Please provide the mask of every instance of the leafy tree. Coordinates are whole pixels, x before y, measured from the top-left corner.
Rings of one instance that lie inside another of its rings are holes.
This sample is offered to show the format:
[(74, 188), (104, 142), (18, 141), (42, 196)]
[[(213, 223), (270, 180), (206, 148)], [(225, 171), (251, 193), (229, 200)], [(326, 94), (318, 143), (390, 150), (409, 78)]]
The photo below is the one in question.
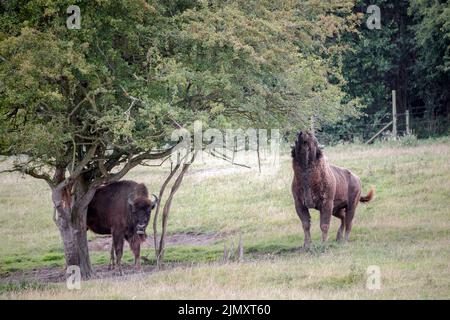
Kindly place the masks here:
[(370, 137), (392, 118), (391, 111), (391, 91), (397, 90), (397, 111), (400, 115), (398, 121), (400, 132), (405, 129), (405, 113), (408, 108), (413, 116), (429, 115), (446, 117), (450, 114), (449, 105), (449, 37), (449, 19), (450, 9), (448, 1), (423, 0), (381, 1), (375, 2), (381, 8), (381, 29), (367, 29), (366, 22), (368, 16), (366, 12), (367, 8), (374, 1), (358, 0), (352, 11), (360, 16), (358, 31), (343, 35), (342, 40), (351, 48), (344, 55), (342, 73), (346, 81), (344, 89), (349, 99), (354, 99), (362, 105), (360, 117), (350, 117), (336, 124), (326, 126), (324, 131), (335, 139), (350, 140), (354, 137)]
[(430, 118), (434, 118), (438, 116), (450, 116), (450, 70), (450, 3), (446, 1), (416, 0), (412, 0), (408, 11), (414, 22), (411, 28), (415, 38), (414, 46), (416, 51), (416, 62), (412, 68), (413, 79), (417, 79), (410, 90), (414, 93), (414, 106), (421, 107)]
[(381, 29), (370, 29), (365, 25), (368, 18), (366, 11), (372, 1), (358, 0), (353, 9), (355, 14), (359, 15), (359, 25), (357, 33), (350, 33), (343, 36), (343, 40), (351, 49), (344, 53), (343, 64), (343, 74), (346, 81), (345, 90), (348, 99), (356, 99), (362, 107), (360, 117), (348, 117), (341, 123), (325, 127), (325, 131), (333, 135), (335, 139), (351, 139), (355, 136), (365, 136), (374, 134), (380, 128), (379, 124), (390, 121), (391, 107), (391, 91), (396, 89), (398, 99), (397, 104), (399, 113), (404, 113), (407, 107), (407, 98), (408, 79), (405, 75), (411, 63), (410, 54), (410, 37), (406, 26), (408, 1), (379, 1), (375, 3), (381, 8)]
[[(195, 120), (202, 120), (205, 126), (224, 128), (234, 126), (279, 126), (288, 129), (308, 126), (311, 115), (320, 115), (319, 121), (331, 122), (352, 111), (352, 105), (341, 103), (342, 96), (340, 70), (331, 63), (335, 41), (351, 19), (351, 2), (338, 0), (327, 6), (319, 5), (320, 1), (289, 2), (283, 1), (146, 1), (119, 0), (115, 1), (14, 0), (1, 3), (0, 24), (0, 154), (16, 157), (12, 171), (18, 171), (46, 181), (50, 187), (57, 216), (56, 223), (61, 233), (67, 265), (80, 265), (83, 277), (92, 276), (86, 237), (86, 210), (96, 190), (102, 184), (121, 179), (128, 171), (147, 160), (166, 159), (174, 149), (177, 142), (170, 139), (172, 130), (182, 127), (190, 128)], [(66, 8), (73, 3), (81, 7), (81, 30), (66, 29)], [(172, 197), (178, 188), (189, 165), (183, 165), (171, 191), (163, 213), (167, 217)]]

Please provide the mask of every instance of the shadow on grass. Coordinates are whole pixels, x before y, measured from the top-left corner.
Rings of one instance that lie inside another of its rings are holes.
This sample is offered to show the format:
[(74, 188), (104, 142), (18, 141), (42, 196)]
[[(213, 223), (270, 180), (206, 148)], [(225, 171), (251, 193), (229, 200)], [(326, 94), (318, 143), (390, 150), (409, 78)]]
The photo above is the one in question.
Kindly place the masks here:
[(330, 241), (325, 243), (319, 242), (313, 242), (308, 250), (302, 246), (292, 244), (280, 243), (268, 243), (251, 245), (245, 249), (245, 253), (250, 255), (252, 258), (257, 260), (261, 256), (273, 256), (271, 257), (280, 256), (287, 256), (295, 254), (302, 254), (310, 256), (320, 256), (326, 254), (332, 250), (341, 247), (345, 245), (344, 243), (339, 243), (334, 241)]

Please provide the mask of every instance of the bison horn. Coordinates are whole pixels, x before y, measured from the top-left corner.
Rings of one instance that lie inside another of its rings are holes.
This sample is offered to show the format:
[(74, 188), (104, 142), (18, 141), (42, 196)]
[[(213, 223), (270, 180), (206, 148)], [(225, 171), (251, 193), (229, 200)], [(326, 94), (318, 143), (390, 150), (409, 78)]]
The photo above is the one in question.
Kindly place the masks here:
[(154, 200), (152, 200), (152, 203), (156, 205), (157, 204), (159, 200), (157, 196), (154, 194), (151, 195), (154, 197)]

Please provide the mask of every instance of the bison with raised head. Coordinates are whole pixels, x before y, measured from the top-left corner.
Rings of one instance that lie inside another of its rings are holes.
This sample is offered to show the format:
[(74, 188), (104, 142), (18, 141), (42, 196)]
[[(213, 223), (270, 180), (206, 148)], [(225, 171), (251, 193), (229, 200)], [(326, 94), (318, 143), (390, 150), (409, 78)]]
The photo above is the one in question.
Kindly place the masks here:
[[(124, 240), (127, 240), (134, 255), (135, 259), (135, 267), (140, 268), (140, 244), (145, 241), (146, 237), (145, 231), (150, 219), (151, 211), (157, 203), (158, 199), (154, 194), (152, 201), (148, 196), (148, 191), (145, 185), (130, 181), (119, 181), (100, 187), (96, 192), (88, 208), (87, 217), (87, 227), (96, 234), (112, 234), (111, 261), (111, 268), (114, 268), (114, 264), (117, 264), (120, 274), (122, 274), (121, 261), (123, 252)], [(114, 253), (116, 257), (116, 262), (114, 259)]]
[(322, 241), (326, 241), (328, 236), (328, 232), (332, 215), (340, 219), (341, 223), (337, 235), (337, 241), (348, 240), (357, 206), (359, 202), (368, 202), (372, 200), (374, 196), (374, 189), (372, 188), (366, 196), (361, 196), (361, 185), (360, 178), (349, 170), (329, 164), (318, 145), (318, 141), (312, 133), (306, 132), (299, 132), (292, 151), (294, 177), (292, 184), (292, 191), (294, 199), (296, 211), (301, 220), (305, 236), (304, 243), (304, 248), (309, 248), (311, 241), (310, 228), (311, 220), (309, 209), (315, 209), (320, 211), (320, 227), (322, 231)]

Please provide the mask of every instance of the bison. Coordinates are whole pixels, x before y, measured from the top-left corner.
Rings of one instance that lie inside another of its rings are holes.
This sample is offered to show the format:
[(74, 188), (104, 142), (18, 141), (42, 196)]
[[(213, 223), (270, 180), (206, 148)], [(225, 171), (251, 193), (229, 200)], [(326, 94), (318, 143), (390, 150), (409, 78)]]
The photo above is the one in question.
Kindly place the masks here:
[(87, 227), (96, 234), (112, 234), (111, 259), (110, 269), (115, 268), (114, 252), (116, 256), (116, 261), (120, 274), (122, 274), (121, 261), (123, 252), (124, 240), (127, 240), (134, 255), (136, 268), (140, 268), (140, 244), (145, 241), (146, 235), (145, 231), (149, 221), (152, 210), (158, 202), (158, 198), (154, 195), (152, 201), (148, 197), (148, 191), (145, 185), (137, 183), (133, 181), (119, 181), (100, 187), (96, 192), (88, 207), (87, 216)]
[(296, 211), (301, 221), (305, 235), (304, 242), (304, 246), (307, 250), (311, 244), (310, 227), (310, 214), (308, 209), (316, 209), (320, 211), (320, 226), (322, 233), (322, 241), (325, 242), (328, 237), (328, 232), (332, 214), (340, 219), (341, 223), (337, 235), (337, 241), (342, 241), (345, 228), (345, 241), (348, 241), (356, 208), (359, 202), (370, 202), (374, 196), (374, 191), (373, 186), (366, 196), (361, 196), (361, 183), (359, 177), (347, 169), (334, 166), (329, 164), (318, 145), (317, 140), (313, 134), (308, 132), (299, 132), (292, 151), (294, 178), (293, 176), (292, 190)]

